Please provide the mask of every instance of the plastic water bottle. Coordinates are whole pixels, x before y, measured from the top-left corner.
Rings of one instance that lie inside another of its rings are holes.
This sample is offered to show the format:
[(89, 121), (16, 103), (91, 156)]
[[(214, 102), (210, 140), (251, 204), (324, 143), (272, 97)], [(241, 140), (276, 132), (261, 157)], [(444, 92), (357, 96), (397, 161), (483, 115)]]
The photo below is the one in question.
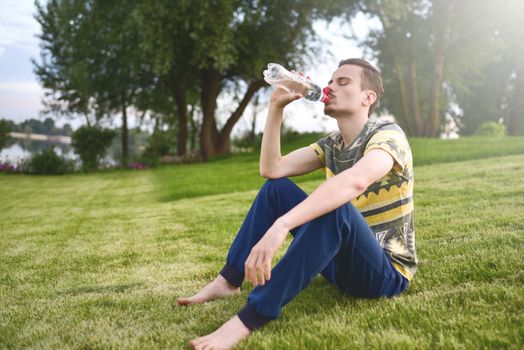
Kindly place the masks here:
[(284, 88), (286, 90), (291, 93), (299, 93), (307, 100), (313, 102), (321, 102), (326, 103), (328, 99), (328, 93), (319, 86), (297, 73), (294, 73), (289, 71), (281, 65), (274, 63), (269, 63), (267, 69), (263, 73), (265, 81), (271, 85)]

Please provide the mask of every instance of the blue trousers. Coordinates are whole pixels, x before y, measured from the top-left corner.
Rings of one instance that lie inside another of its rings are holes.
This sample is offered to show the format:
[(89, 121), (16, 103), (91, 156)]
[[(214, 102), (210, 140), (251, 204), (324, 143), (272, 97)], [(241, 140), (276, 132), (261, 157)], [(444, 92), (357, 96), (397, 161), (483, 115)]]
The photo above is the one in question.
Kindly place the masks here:
[[(272, 270), (271, 279), (262, 286), (256, 286), (250, 294), (246, 305), (237, 315), (249, 329), (253, 330), (280, 316), (281, 308), (302, 291), (319, 273), (342, 291), (356, 297), (368, 298), (389, 297), (397, 295), (407, 287), (408, 282), (393, 266), (365, 220), (358, 210), (349, 203), (290, 231), (294, 238), (285, 254)], [(231, 284), (241, 287), (244, 277), (244, 264), (252, 248), (263, 236), (276, 220), (304, 200), (308, 195), (288, 178), (268, 180), (260, 190), (230, 248), (225, 266), (220, 273)]]

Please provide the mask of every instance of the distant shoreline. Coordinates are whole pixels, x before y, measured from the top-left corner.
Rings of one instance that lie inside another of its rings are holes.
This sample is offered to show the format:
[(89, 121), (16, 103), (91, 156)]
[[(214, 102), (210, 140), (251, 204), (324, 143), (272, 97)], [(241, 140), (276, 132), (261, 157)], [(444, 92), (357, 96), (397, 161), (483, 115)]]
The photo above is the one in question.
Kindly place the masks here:
[(71, 137), (59, 135), (50, 135), (31, 133), (10, 132), (9, 134), (12, 138), (25, 140), (44, 141), (59, 143), (64, 144), (71, 144)]

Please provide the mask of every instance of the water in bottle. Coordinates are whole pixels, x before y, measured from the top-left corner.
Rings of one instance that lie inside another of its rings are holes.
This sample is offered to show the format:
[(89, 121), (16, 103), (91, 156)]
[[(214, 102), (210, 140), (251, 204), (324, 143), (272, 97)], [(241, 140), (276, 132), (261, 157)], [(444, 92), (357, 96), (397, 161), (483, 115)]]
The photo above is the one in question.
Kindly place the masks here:
[(288, 71), (287, 69), (280, 65), (275, 63), (269, 63), (267, 69), (263, 73), (265, 81), (274, 86), (281, 87), (292, 93), (299, 93), (307, 100), (313, 102), (320, 102), (327, 103), (328, 97), (323, 89), (309, 80), (297, 73)]

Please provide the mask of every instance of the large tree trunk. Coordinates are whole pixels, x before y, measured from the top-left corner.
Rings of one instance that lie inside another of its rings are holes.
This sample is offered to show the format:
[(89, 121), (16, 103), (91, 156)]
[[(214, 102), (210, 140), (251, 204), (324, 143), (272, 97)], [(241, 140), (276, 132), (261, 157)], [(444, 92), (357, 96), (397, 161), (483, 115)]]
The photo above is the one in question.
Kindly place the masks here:
[(416, 71), (416, 64), (412, 56), (409, 69), (409, 82), (411, 98), (412, 106), (412, 114), (413, 118), (412, 122), (414, 123), (415, 135), (422, 135), (423, 131), (423, 124), (421, 118), (420, 104), (418, 94), (417, 80)]
[(200, 137), (201, 155), (204, 160), (208, 159), (216, 153), (215, 145), (215, 141), (217, 133), (216, 123), (215, 119), (216, 101), (220, 91), (221, 77), (219, 73), (211, 70), (202, 72), (201, 87), (201, 101), (203, 116)]
[(217, 154), (224, 154), (229, 153), (230, 149), (230, 135), (235, 124), (237, 123), (254, 94), (264, 85), (264, 79), (260, 79), (253, 82), (249, 85), (247, 90), (237, 108), (231, 115), (228, 119), (226, 123), (220, 132), (217, 139), (216, 150)]
[[(395, 70), (398, 79), (403, 115), (401, 118), (404, 122), (404, 126), (408, 135), (414, 135), (416, 128), (412, 112), (409, 106), (409, 100), (408, 93), (406, 85), (406, 79), (403, 71), (402, 66), (399, 61), (397, 51), (391, 41), (392, 40), (387, 41), (388, 48), (393, 58)], [(380, 10), (377, 10), (377, 15), (381, 23), (386, 36), (390, 36), (390, 30), (386, 23), (385, 19)]]
[(255, 143), (256, 133), (256, 123), (258, 115), (258, 108), (260, 104), (260, 94), (256, 94), (253, 104), (253, 114), (252, 119), (250, 132), (249, 136), (249, 140), (254, 144)]
[(195, 109), (194, 105), (191, 105), (190, 108), (189, 112), (190, 132), (190, 151), (193, 152), (195, 148), (196, 144), (197, 125), (194, 119), (194, 115)]
[(127, 106), (123, 103), (122, 110), (122, 162), (122, 166), (127, 168), (129, 156), (128, 147), (128, 134), (127, 113)]
[(399, 84), (399, 89), (401, 97), (401, 101), (403, 113), (402, 119), (403, 119), (407, 133), (411, 135), (414, 133), (415, 127), (413, 124), (413, 120), (411, 112), (409, 105), (406, 84), (402, 69), (400, 64), (395, 58), (395, 70)]
[(524, 104), (522, 100), (522, 97), (524, 93), (524, 69), (520, 70), (520, 72), (517, 68), (516, 75), (516, 79), (511, 103), (510, 104), (510, 109), (508, 117), (507, 125), (508, 135), (520, 135), (524, 134)]
[(443, 79), (445, 64), (446, 53), (452, 30), (453, 4), (447, 2), (444, 13), (446, 17), (446, 19), (444, 26), (440, 32), (437, 49), (435, 53), (434, 78), (431, 92), (430, 113), (425, 126), (425, 136), (434, 137), (438, 136), (441, 118), (440, 113), (440, 102)]
[(187, 152), (187, 138), (188, 134), (187, 121), (187, 106), (185, 92), (181, 89), (175, 86), (173, 87), (174, 93), (177, 109), (178, 122), (177, 143), (177, 156), (184, 156)]

